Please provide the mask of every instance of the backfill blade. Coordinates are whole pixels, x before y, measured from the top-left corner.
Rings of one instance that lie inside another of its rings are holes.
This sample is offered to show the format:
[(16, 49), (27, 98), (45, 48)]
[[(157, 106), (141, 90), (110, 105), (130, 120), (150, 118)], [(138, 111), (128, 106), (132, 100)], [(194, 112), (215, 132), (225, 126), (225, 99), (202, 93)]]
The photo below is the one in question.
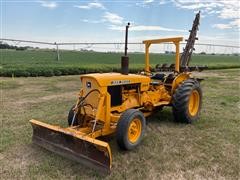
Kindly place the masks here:
[(111, 151), (108, 143), (95, 139), (89, 137), (85, 135), (80, 135), (71, 130), (57, 126), (50, 125), (39, 121), (34, 120), (30, 120), (33, 130), (33, 136), (32, 138), (33, 142), (49, 150), (68, 158), (81, 163), (87, 166), (95, 169), (102, 173), (110, 173), (111, 165)]

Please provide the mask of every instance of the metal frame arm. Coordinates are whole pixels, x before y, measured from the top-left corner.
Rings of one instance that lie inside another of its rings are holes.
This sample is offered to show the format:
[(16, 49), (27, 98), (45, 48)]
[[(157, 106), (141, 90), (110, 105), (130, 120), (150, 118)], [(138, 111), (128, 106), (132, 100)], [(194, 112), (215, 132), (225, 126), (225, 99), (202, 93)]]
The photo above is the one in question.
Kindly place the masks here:
[(146, 72), (150, 72), (149, 54), (149, 49), (152, 43), (153, 44), (159, 44), (169, 42), (173, 42), (171, 43), (175, 44), (176, 49), (175, 64), (175, 71), (178, 72), (179, 72), (180, 68), (180, 50), (179, 52), (180, 45), (180, 41), (184, 40), (183, 39), (183, 37), (174, 37), (172, 38), (164, 38), (160, 39), (144, 40), (143, 42), (145, 45), (145, 70)]

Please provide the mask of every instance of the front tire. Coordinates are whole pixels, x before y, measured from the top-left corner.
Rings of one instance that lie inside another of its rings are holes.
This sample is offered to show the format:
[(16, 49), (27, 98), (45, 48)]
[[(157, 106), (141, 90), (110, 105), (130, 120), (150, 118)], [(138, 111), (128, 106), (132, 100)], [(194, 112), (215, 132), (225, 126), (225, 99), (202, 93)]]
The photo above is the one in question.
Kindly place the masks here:
[(117, 142), (120, 148), (124, 150), (131, 150), (135, 148), (135, 147), (139, 145), (143, 137), (145, 130), (146, 125), (146, 121), (144, 116), (142, 112), (138, 110), (134, 109), (129, 109), (122, 113), (117, 125), (117, 133), (116, 138), (117, 136)]
[(202, 103), (202, 91), (200, 85), (200, 84), (197, 80), (193, 79), (188, 79), (182, 83), (176, 90), (176, 91), (173, 96), (172, 106), (173, 108), (173, 113), (175, 121), (180, 122), (187, 123), (191, 123), (197, 120), (199, 117), (200, 112)]

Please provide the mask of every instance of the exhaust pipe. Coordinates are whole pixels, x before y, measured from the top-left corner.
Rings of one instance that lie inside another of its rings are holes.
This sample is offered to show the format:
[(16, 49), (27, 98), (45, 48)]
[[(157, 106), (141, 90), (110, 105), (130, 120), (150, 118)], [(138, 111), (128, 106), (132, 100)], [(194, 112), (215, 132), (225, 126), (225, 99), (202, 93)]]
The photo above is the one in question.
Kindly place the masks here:
[(128, 46), (127, 48), (128, 42), (128, 29), (130, 25), (130, 23), (128, 23), (126, 27), (125, 36), (125, 47), (124, 56), (121, 57), (121, 73), (125, 75), (128, 75), (129, 71), (129, 57), (127, 56), (127, 52)]

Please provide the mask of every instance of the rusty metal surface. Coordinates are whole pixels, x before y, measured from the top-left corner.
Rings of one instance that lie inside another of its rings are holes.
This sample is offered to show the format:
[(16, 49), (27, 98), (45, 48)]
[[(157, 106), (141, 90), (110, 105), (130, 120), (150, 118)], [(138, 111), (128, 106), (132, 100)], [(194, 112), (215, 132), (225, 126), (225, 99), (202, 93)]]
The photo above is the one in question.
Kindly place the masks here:
[(192, 54), (195, 49), (194, 48), (195, 40), (198, 40), (197, 35), (198, 28), (199, 26), (200, 17), (200, 13), (201, 12), (197, 13), (193, 23), (192, 28), (190, 31), (190, 34), (188, 40), (187, 38), (187, 43), (181, 56), (180, 62), (180, 66), (184, 68), (188, 66), (191, 59)]
[(106, 154), (107, 151), (104, 152), (102, 148), (101, 152), (94, 144), (75, 137), (70, 135), (71, 134), (65, 134), (61, 132), (44, 127), (34, 124), (32, 124), (33, 130), (33, 135), (32, 139), (33, 143), (37, 144), (51, 151), (68, 158), (78, 162), (96, 170), (101, 173), (110, 173), (110, 159), (109, 155)]

